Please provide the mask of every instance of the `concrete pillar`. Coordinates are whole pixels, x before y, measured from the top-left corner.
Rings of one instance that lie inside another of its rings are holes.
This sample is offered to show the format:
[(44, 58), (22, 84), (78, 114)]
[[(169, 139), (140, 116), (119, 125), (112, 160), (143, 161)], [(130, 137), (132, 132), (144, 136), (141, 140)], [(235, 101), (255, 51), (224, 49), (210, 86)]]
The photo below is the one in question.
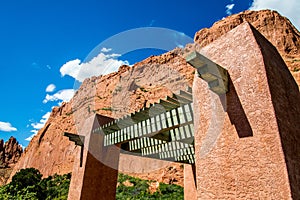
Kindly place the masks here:
[(116, 195), (116, 189), (118, 173), (119, 155), (119, 148), (112, 146), (108, 147), (104, 147), (103, 143), (104, 141), (104, 136), (101, 131), (91, 132), (101, 125), (113, 120), (113, 119), (102, 116), (96, 115), (88, 119), (87, 119), (83, 127), (80, 127), (79, 134), (85, 136), (84, 146), (85, 145), (82, 157), (82, 167), (80, 167), (80, 147), (75, 147), (79, 149), (77, 149), (77, 157), (75, 159), (71, 182), (70, 186), (68, 200), (74, 200), (78, 199), (83, 200), (97, 199), (114, 200)]
[(197, 195), (196, 182), (195, 165), (185, 164), (184, 167), (184, 199), (187, 200), (197, 200)]
[(207, 83), (195, 75), (193, 90), (194, 99), (196, 175), (197, 181), (197, 199), (300, 199), (300, 192), (299, 188), (300, 178), (300, 99), (298, 87), (285, 64), (276, 49), (256, 30), (249, 23), (243, 23), (207, 46), (201, 49), (200, 53), (227, 69), (229, 74), (229, 92), (225, 95), (218, 95), (209, 89)]

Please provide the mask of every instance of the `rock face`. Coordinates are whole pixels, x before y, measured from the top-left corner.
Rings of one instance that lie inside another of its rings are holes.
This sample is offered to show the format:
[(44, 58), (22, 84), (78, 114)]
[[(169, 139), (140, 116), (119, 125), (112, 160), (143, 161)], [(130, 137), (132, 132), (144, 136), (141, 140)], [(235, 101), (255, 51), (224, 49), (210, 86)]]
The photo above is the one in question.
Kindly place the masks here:
[(0, 140), (0, 185), (2, 185), (6, 183), (6, 181), (9, 177), (13, 167), (17, 163), (21, 156), (23, 152), (23, 150), (14, 137), (10, 137), (8, 141), (4, 143), (4, 141), (2, 140)]
[[(194, 69), (186, 63), (184, 59), (178, 55), (180, 50), (177, 49), (162, 55), (150, 57), (143, 61), (134, 65), (133, 67), (125, 66), (120, 67), (118, 72), (112, 73), (107, 75), (86, 79), (69, 103), (64, 103), (59, 107), (53, 108), (50, 118), (45, 125), (32, 140), (14, 169), (12, 175), (22, 168), (33, 167), (39, 169), (44, 176), (51, 175), (55, 173), (62, 174), (67, 173), (72, 171), (74, 160), (74, 152), (77, 152), (77, 147), (66, 138), (62, 136), (63, 132), (77, 133), (77, 126), (82, 126), (85, 119), (96, 113), (113, 118), (118, 118), (126, 113), (130, 113), (139, 109), (162, 98), (178, 89), (184, 89), (184, 87), (192, 85), (194, 77)], [(300, 38), (299, 33), (287, 19), (272, 11), (246, 11), (236, 15), (230, 16), (223, 20), (214, 24), (212, 28), (200, 30), (195, 36), (195, 41), (202, 47), (206, 46), (224, 34), (245, 21), (248, 21), (264, 35), (280, 52), (296, 80), (300, 83), (300, 72), (295, 72), (299, 69), (300, 51)], [(162, 182), (172, 182), (172, 177), (161, 175), (165, 172), (169, 174), (168, 170), (155, 171), (154, 177), (162, 177)], [(176, 168), (176, 177), (182, 177), (183, 171), (179, 164)], [(143, 173), (142, 177), (147, 177), (147, 173)], [(177, 180), (181, 185), (184, 180)]]
[(10, 137), (8, 141), (4, 143), (4, 141), (2, 140), (0, 140), (0, 168), (5, 168), (13, 166), (20, 158), (23, 152), (23, 150), (14, 137)]
[[(107, 75), (86, 79), (69, 103), (64, 103), (59, 107), (53, 108), (50, 117), (45, 125), (32, 140), (26, 149), (24, 154), (14, 169), (13, 174), (22, 168), (33, 167), (39, 169), (44, 176), (48, 176), (55, 173), (64, 174), (73, 171), (74, 155), (78, 148), (63, 135), (64, 132), (77, 133), (78, 127), (82, 127), (85, 120), (96, 113), (109, 117), (116, 118), (133, 112), (168, 95), (192, 85), (194, 73), (194, 69), (186, 63), (182, 57), (178, 56), (178, 49), (159, 56), (153, 56), (131, 67), (125, 66), (120, 66), (119, 71)], [(164, 176), (163, 182), (172, 182), (173, 177), (168, 176)], [(175, 180), (176, 183), (183, 185), (183, 180)], [(178, 166), (177, 169), (181, 170), (182, 175), (183, 169)], [(125, 163), (127, 159), (123, 159)], [(157, 171), (154, 173), (162, 173)]]
[(197, 32), (194, 39), (196, 43), (203, 47), (209, 44), (218, 38), (231, 30), (246, 21), (248, 22), (256, 29), (274, 45), (277, 49), (289, 68), (298, 84), (300, 86), (300, 34), (299, 32), (288, 19), (282, 16), (275, 11), (265, 10), (260, 11), (246, 11), (238, 14), (232, 15), (222, 20), (217, 22), (210, 28), (205, 28)]

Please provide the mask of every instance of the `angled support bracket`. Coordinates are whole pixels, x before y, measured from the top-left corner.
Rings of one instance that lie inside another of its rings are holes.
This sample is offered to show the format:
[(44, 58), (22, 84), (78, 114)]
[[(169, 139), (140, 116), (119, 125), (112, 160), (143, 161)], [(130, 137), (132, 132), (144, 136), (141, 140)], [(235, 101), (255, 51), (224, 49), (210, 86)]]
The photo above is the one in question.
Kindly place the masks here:
[(224, 94), (228, 92), (228, 74), (227, 70), (212, 61), (199, 53), (195, 51), (192, 52), (186, 56), (186, 61), (197, 70), (199, 77), (207, 82), (209, 86), (209, 89), (218, 94), (219, 95)]
[(65, 136), (69, 138), (69, 141), (71, 141), (75, 143), (75, 145), (79, 146), (81, 147), (80, 160), (80, 167), (82, 167), (83, 155), (84, 148), (84, 144), (85, 136), (69, 133), (65, 132), (64, 135)]

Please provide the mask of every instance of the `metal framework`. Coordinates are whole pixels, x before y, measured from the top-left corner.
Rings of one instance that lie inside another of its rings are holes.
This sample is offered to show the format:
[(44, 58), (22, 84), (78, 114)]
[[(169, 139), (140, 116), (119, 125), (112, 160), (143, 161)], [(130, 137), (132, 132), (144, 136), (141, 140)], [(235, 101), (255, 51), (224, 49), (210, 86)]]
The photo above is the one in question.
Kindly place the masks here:
[(101, 132), (105, 134), (104, 141), (104, 146), (114, 145), (119, 144), (124, 151), (138, 153), (142, 156), (172, 161), (188, 163), (194, 163), (194, 141), (192, 89), (189, 86), (185, 91), (181, 91), (177, 94), (161, 99), (157, 102), (136, 112), (130, 114), (99, 127), (91, 131), (94, 133)]

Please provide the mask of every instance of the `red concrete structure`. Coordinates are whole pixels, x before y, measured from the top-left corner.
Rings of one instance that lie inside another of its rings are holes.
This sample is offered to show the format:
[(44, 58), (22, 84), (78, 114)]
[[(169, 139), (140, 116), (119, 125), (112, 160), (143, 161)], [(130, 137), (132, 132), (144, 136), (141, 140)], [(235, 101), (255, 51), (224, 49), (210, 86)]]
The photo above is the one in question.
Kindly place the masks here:
[[(205, 47), (196, 50), (210, 60), (211, 65), (217, 67), (212, 69), (207, 66), (197, 68), (193, 86), (193, 121), (187, 121), (194, 126), (194, 152), (191, 151), (184, 156), (195, 156), (195, 163), (191, 165), (185, 165), (185, 199), (191, 200), (198, 199), (300, 199), (300, 103), (300, 93), (297, 85), (281, 57), (274, 46), (249, 24), (245, 22)], [(104, 145), (104, 134), (111, 135), (105, 144), (119, 144), (125, 141), (138, 139), (131, 137), (125, 138), (120, 132), (103, 134), (102, 130), (104, 123), (107, 130), (114, 132), (117, 123), (108, 123), (114, 119), (96, 115), (97, 117), (86, 120), (86, 125), (79, 130), (79, 134), (84, 136), (84, 150), (82, 154), (78, 147), (78, 157), (74, 166), (69, 194), (69, 199), (115, 199), (119, 157), (118, 148), (113, 145)], [(141, 123), (140, 117), (145, 117), (147, 110), (143, 110), (142, 116), (138, 112), (133, 115)], [(172, 110), (174, 105), (169, 102), (161, 101)], [(179, 161), (194, 161), (194, 159), (183, 158)], [(174, 152), (179, 150), (175, 148), (162, 153)], [(162, 140), (167, 141), (169, 137), (163, 134)], [(161, 155), (154, 149), (150, 154)], [(191, 136), (186, 141), (181, 138), (181, 142), (190, 142)], [(173, 129), (173, 125), (164, 129), (166, 130)], [(124, 145), (128, 150), (130, 145)], [(80, 154), (82, 163), (80, 167)], [(221, 74), (215, 74), (216, 70)], [(136, 126), (136, 130), (142, 127)], [(209, 72), (214, 76), (209, 76)], [(150, 140), (149, 145), (153, 145)], [(139, 150), (137, 145), (135, 150)]]
[(273, 45), (248, 23), (244, 23), (200, 50), (200, 52), (229, 71), (229, 90), (225, 96), (220, 96), (209, 90), (206, 82), (195, 76), (193, 91), (194, 97), (195, 155), (196, 159), (197, 199), (300, 199), (300, 114), (300, 95), (297, 85), (284, 62)]
[[(104, 199), (111, 200), (115, 199), (118, 172), (119, 156), (119, 148), (114, 148), (115, 146), (108, 147), (104, 147), (104, 134), (100, 132), (95, 132), (91, 131), (112, 120), (111, 118), (96, 115), (86, 120), (85, 125), (81, 129), (79, 133), (84, 137), (84, 142), (83, 153), (80, 153), (81, 150), (80, 147), (78, 148), (77, 159), (75, 160), (74, 167), (72, 174), (72, 178), (70, 186), (68, 199), (72, 200), (79, 199), (83, 200), (98, 199)], [(110, 163), (105, 162), (106, 160)]]

